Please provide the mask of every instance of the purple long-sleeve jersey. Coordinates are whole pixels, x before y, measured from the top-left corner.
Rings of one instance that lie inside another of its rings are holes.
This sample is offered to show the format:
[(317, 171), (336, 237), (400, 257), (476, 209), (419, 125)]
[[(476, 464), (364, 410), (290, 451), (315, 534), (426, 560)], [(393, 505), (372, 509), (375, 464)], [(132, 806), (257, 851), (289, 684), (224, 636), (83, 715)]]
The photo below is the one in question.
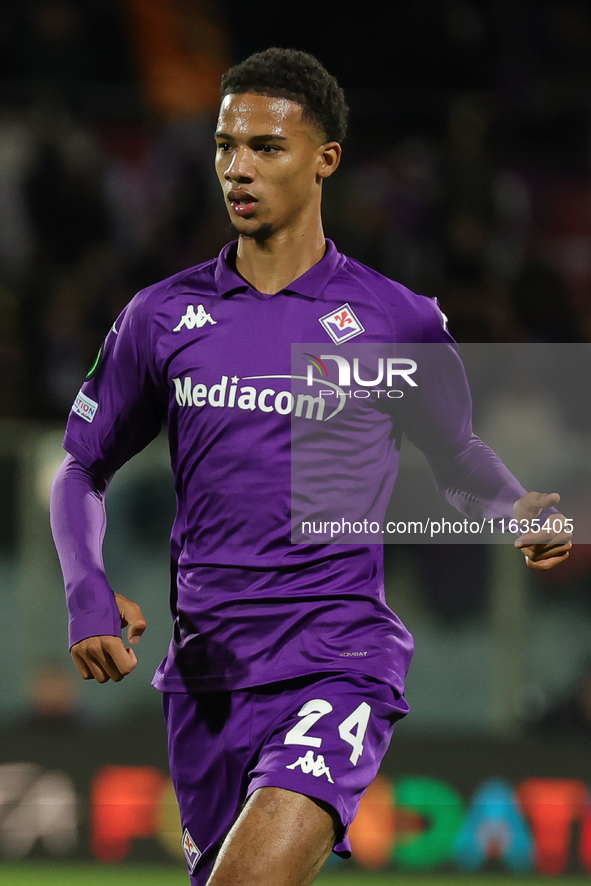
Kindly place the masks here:
[[(98, 367), (82, 387), (69, 417), (64, 446), (73, 457), (54, 483), (53, 528), (66, 583), (72, 645), (91, 635), (120, 635), (116, 606), (102, 566), (100, 547), (104, 525), (103, 494), (107, 478), (158, 434), (162, 419), (167, 421), (178, 511), (171, 534), (173, 639), (153, 681), (158, 690), (235, 689), (317, 672), (356, 670), (390, 683), (401, 693), (412, 653), (412, 637), (384, 600), (383, 553), (380, 545), (291, 543), (291, 421), (311, 418), (290, 391), (292, 342), (325, 342), (333, 350), (352, 338), (361, 343), (434, 342), (453, 350), (454, 344), (437, 304), (341, 254), (329, 240), (322, 260), (278, 294), (268, 295), (253, 289), (234, 269), (235, 244), (228, 244), (216, 259), (180, 273), (140, 292), (123, 311), (106, 338)], [(415, 437), (428, 456), (439, 490), (469, 515), (513, 516), (512, 505), (525, 491), (494, 453), (472, 434), (470, 399), (463, 372), (447, 402), (444, 379), (439, 379), (438, 404), (426, 432)], [(363, 440), (382, 476), (365, 494), (385, 502), (396, 476), (402, 428), (387, 427), (388, 417), (377, 410), (375, 425), (364, 423)]]

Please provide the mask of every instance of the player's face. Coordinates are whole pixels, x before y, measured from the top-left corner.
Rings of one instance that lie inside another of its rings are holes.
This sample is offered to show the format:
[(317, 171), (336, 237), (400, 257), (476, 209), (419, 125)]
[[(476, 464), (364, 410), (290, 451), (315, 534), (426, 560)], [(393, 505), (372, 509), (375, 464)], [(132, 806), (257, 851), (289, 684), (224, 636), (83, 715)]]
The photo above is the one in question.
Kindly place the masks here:
[(335, 170), (340, 157), (340, 146), (336, 143), (323, 143), (323, 137), (316, 127), (302, 118), (302, 105), (286, 99), (246, 93), (228, 95), (222, 100), (216, 131), (216, 171), (223, 190), (230, 219), (240, 235), (263, 240), (278, 231), (293, 229), (303, 217), (320, 211), (320, 182)]

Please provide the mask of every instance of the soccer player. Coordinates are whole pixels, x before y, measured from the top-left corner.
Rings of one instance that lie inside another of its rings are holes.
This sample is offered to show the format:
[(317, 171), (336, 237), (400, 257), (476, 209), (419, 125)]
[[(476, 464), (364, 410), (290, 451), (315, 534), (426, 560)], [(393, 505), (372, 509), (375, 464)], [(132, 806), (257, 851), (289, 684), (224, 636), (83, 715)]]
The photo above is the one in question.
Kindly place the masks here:
[[(325, 239), (321, 219), (322, 185), (339, 165), (348, 114), (342, 91), (316, 59), (300, 51), (269, 49), (232, 68), (223, 78), (215, 163), (226, 207), (239, 239), (225, 246), (217, 258), (142, 290), (126, 307), (107, 336), (100, 357), (72, 407), (64, 443), (67, 455), (52, 489), (52, 524), (67, 589), (71, 654), (83, 679), (119, 681), (136, 667), (135, 647), (147, 625), (138, 605), (110, 589), (101, 561), (105, 490), (114, 472), (158, 434), (162, 419), (167, 420), (178, 510), (171, 537), (173, 639), (153, 682), (164, 694), (171, 771), (181, 810), (184, 849), (193, 886), (304, 886), (312, 881), (331, 851), (349, 855), (347, 828), (386, 751), (395, 722), (408, 712), (403, 689), (412, 650), (412, 636), (384, 602), (382, 549), (377, 545), (290, 543), (290, 420), (314, 421), (295, 400), (290, 388), (292, 343), (321, 341), (334, 348), (345, 341), (453, 343), (437, 305), (341, 254)], [(468, 396), (434, 429), (439, 453), (430, 459), (440, 491), (471, 513), (532, 519), (560, 497), (526, 492), (499, 460), (471, 431)], [(570, 541), (564, 536), (539, 541), (528, 533), (519, 540), (532, 568), (550, 568), (568, 556)], [(389, 472), (379, 494), (394, 484), (398, 442), (382, 412), (371, 435), (372, 454)], [(128, 626), (129, 648), (121, 640), (121, 626)]]

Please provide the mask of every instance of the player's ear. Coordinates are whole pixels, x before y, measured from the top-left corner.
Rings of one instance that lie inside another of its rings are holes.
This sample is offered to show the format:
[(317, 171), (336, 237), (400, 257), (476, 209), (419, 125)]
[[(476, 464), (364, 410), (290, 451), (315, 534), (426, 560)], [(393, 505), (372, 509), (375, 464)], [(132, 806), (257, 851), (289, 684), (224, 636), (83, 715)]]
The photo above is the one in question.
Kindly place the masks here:
[(320, 159), (318, 171), (319, 178), (328, 178), (338, 167), (340, 162), (342, 151), (341, 145), (335, 141), (323, 144), (320, 148)]

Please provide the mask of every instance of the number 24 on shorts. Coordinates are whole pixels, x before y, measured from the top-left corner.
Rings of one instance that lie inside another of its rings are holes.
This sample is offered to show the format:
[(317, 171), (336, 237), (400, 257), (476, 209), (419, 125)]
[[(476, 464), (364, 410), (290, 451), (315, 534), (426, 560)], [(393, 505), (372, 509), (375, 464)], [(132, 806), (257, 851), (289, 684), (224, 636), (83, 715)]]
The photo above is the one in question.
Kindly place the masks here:
[[(308, 730), (312, 728), (317, 721), (333, 710), (333, 706), (327, 701), (323, 699), (314, 699), (307, 702), (302, 706), (297, 715), (302, 718), (285, 736), (284, 744), (302, 745), (317, 748), (322, 746), (322, 738), (307, 734)], [(366, 702), (362, 702), (354, 711), (339, 724), (338, 732), (341, 739), (352, 746), (352, 750), (349, 760), (355, 766), (363, 751), (363, 741), (371, 712), (371, 706)]]

